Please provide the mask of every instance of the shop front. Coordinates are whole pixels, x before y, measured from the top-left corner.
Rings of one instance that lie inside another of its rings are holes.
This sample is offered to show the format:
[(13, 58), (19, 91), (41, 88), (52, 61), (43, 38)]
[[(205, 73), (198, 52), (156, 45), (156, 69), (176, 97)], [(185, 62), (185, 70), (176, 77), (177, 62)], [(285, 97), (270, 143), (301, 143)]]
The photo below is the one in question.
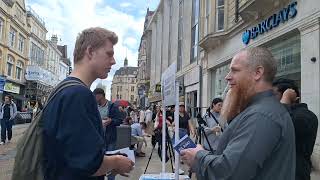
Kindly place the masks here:
[(25, 87), (26, 86), (13, 82), (9, 81), (11, 80), (6, 80), (4, 87), (3, 95), (2, 97), (2, 101), (4, 100), (4, 96), (9, 95), (13, 98), (14, 103), (15, 102), (18, 111), (21, 111), (24, 106), (25, 102), (26, 99), (24, 95)]
[(190, 114), (191, 118), (196, 118), (198, 111), (199, 113), (200, 101), (200, 77), (200, 67), (198, 66), (196, 66), (184, 75), (184, 79), (185, 99), (185, 106), (188, 113)]

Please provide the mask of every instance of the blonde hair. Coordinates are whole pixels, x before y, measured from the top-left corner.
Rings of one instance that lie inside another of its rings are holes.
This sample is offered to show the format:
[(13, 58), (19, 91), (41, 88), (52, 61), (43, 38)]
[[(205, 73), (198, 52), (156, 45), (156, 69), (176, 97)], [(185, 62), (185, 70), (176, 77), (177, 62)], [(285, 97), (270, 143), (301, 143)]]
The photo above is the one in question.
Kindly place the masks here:
[(74, 62), (75, 64), (81, 60), (84, 56), (86, 50), (89, 46), (91, 47), (93, 51), (105, 45), (106, 41), (106, 40), (110, 40), (113, 45), (115, 45), (118, 41), (118, 36), (113, 32), (109, 30), (99, 27), (92, 27), (94, 28), (89, 28), (82, 31), (78, 36), (76, 41), (74, 50), (73, 54), (74, 58)]

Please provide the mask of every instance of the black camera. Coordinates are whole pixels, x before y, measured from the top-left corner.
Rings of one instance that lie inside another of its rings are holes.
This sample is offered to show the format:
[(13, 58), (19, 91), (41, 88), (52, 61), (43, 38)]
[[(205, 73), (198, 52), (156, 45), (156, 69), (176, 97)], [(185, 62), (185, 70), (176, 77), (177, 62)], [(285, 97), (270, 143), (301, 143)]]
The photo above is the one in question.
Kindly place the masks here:
[(198, 113), (196, 117), (199, 125), (201, 128), (202, 125), (207, 126), (207, 122), (203, 119), (200, 113)]

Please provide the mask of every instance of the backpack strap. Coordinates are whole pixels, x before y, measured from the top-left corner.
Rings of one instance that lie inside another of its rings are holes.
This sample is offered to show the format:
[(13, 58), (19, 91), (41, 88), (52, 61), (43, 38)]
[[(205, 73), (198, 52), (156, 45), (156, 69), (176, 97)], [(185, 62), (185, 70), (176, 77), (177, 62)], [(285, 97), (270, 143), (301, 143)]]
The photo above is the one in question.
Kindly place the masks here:
[(53, 98), (60, 92), (64, 89), (71, 86), (80, 85), (85, 86), (84, 84), (76, 80), (67, 80), (65, 81), (64, 81), (58, 84), (53, 90), (50, 94), (47, 101), (46, 102), (42, 110), (43, 111)]
[(210, 114), (218, 125), (221, 127), (221, 132), (223, 132), (222, 126), (221, 126), (219, 122), (211, 112), (210, 110), (209, 112)]

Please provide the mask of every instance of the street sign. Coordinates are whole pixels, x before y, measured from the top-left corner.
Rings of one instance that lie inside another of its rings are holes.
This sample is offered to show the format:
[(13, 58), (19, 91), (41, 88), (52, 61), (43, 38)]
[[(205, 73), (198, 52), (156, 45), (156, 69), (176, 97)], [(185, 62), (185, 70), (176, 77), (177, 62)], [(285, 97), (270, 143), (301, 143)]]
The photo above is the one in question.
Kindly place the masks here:
[(176, 97), (175, 90), (176, 70), (176, 63), (172, 63), (168, 68), (162, 75), (162, 79), (161, 83), (162, 89), (162, 93), (164, 101), (164, 105), (167, 106), (174, 105), (175, 103), (175, 95)]

